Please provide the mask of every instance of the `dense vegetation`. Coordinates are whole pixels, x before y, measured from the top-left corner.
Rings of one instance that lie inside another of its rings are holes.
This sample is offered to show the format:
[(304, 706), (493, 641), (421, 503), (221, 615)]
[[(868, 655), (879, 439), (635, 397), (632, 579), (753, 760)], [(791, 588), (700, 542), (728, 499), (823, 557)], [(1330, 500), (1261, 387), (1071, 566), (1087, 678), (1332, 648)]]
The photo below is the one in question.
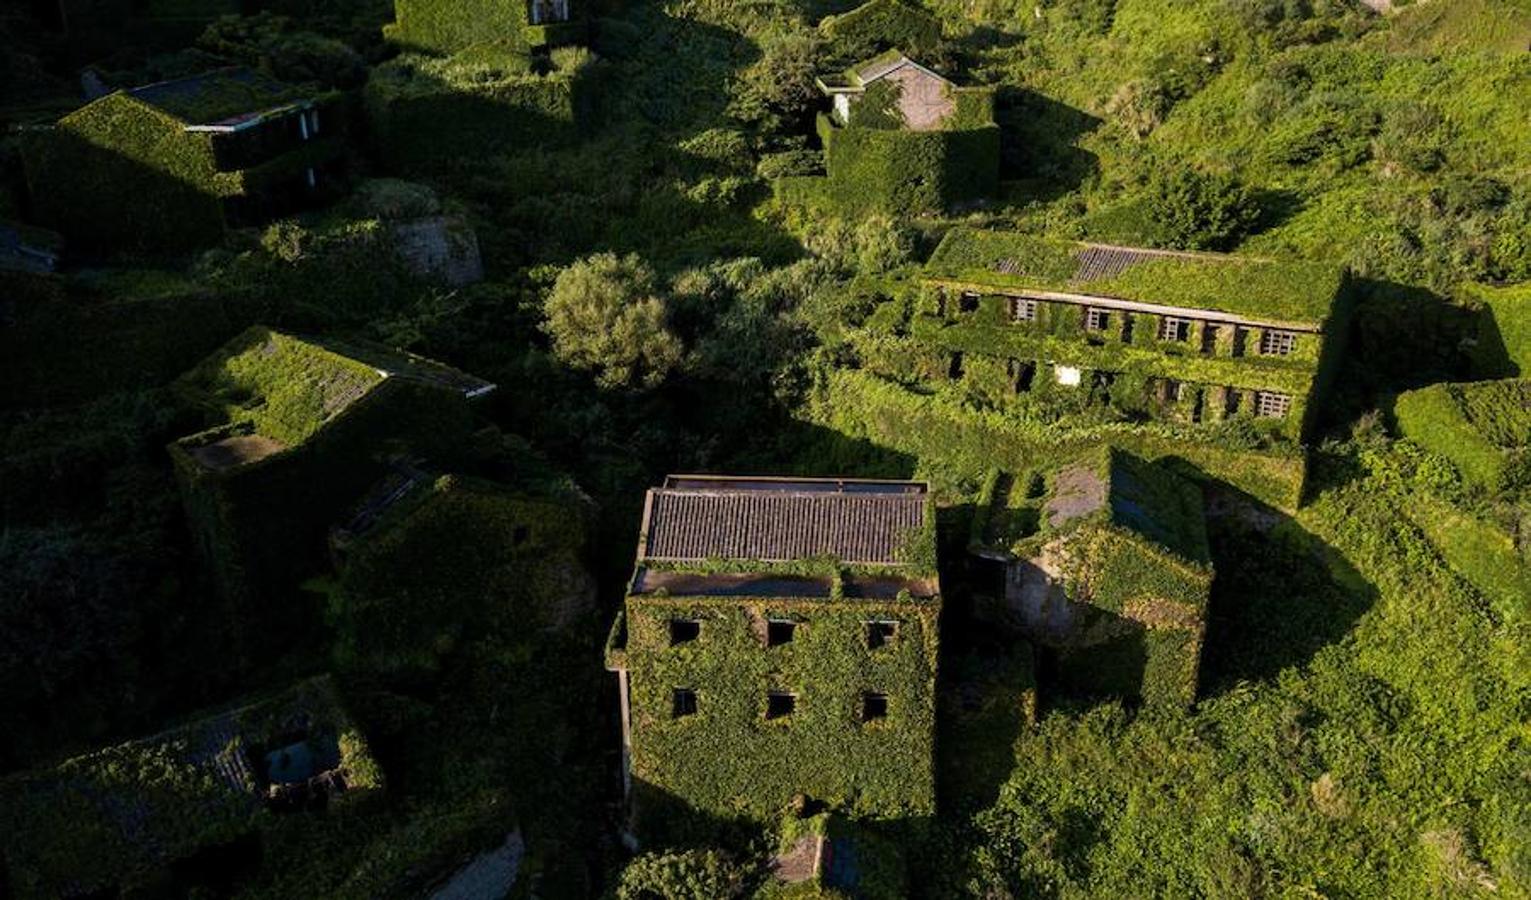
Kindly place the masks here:
[[(467, 59), (401, 61), (381, 37), (387, 2), (280, 0), (269, 12), (179, 34), (138, 32), (96, 67), (114, 85), (130, 85), (238, 61), (351, 97), (353, 173), (424, 181), (464, 212), (478, 232), (488, 280), (450, 290), (389, 263), (372, 213), (344, 205), (230, 235), (194, 256), (86, 258), (66, 302), (5, 281), (0, 299), (0, 366), (57, 373), (0, 397), (0, 772), (46, 765), (263, 686), (338, 667), (340, 688), (388, 777), (386, 816), (280, 849), (284, 860), (245, 886), (244, 896), (407, 894), (519, 824), (533, 849), (520, 890), (547, 896), (714, 896), (755, 888), (773, 840), (732, 831), (691, 847), (654, 847), (626, 870), (603, 804), (616, 794), (614, 692), (597, 669), (604, 626), (628, 575), (644, 489), (669, 470), (927, 477), (942, 501), (942, 558), (960, 560), (975, 503), (993, 469), (1027, 470), (1039, 456), (1024, 427), (1005, 432), (993, 412), (897, 393), (851, 369), (852, 335), (958, 219), (842, 216), (778, 201), (769, 179), (818, 173), (813, 70), (858, 57), (816, 21), (853, 5), (835, 0), (633, 0), (596, 9), (586, 56), (562, 47), (526, 70)], [(1245, 251), (1352, 269), (1358, 302), (1349, 358), (1321, 415), (1312, 458), (1236, 458), (1255, 494), (1290, 512), (1233, 501), (1208, 523), (1214, 578), (1197, 707), (1187, 713), (1073, 698), (1042, 686), (1037, 727), (1003, 716), (941, 736), (936, 815), (895, 825), (912, 886), (929, 896), (1522, 896), (1531, 891), (1531, 676), (1524, 423), (1488, 385), (1393, 397), (1430, 384), (1530, 373), (1525, 292), (1466, 289), (1470, 283), (1531, 281), (1531, 6), (1524, 0), (1418, 0), (1385, 17), (1343, 0), (927, 0), (945, 32), (931, 59), (996, 94), (1001, 194), (959, 221), (1065, 237)], [(597, 504), (589, 555), (603, 611), (560, 632), (461, 642), (449, 626), (422, 673), (378, 673), (354, 659), (382, 653), (344, 633), (367, 608), (321, 587), (284, 600), (290, 633), (253, 659), (209, 604), (210, 576), (197, 564), (164, 446), (201, 422), (166, 386), (174, 372), (254, 323), (379, 341), (443, 360), (501, 385), (482, 411), (519, 439), (523, 467), (563, 469)], [(0, 114), (9, 123), (47, 122), (79, 104), (72, 44), (9, 4), (0, 14)], [(526, 141), (415, 141), (395, 158), (375, 137), (453, 94), (456, 122), (512, 111)], [(29, 209), (13, 136), (0, 141), (0, 216), (24, 219)], [(942, 629), (942, 666), (988, 638), (955, 616)], [(1475, 439), (1424, 447), (1407, 438), (1410, 421), (1445, 422)], [(163, 322), (124, 351), (112, 326), (135, 307)], [(1173, 428), (1134, 432), (1137, 453), (1180, 457)], [(1180, 458), (1199, 468), (1240, 451), (1210, 444)], [(1468, 303), (1493, 303), (1492, 345)], [(1074, 430), (1083, 449), (1113, 426), (1085, 422)], [(200, 349), (166, 308), (197, 315)], [(967, 588), (957, 565), (947, 574), (948, 606)], [(94, 369), (121, 355), (121, 375)]]

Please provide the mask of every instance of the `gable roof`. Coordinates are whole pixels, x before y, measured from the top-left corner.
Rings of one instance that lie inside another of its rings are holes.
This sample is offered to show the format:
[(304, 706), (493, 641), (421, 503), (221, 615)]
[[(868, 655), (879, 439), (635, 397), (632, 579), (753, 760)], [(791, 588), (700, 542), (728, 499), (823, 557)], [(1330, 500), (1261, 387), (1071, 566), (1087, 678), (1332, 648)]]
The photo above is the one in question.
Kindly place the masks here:
[(1053, 292), (1061, 298), (1087, 302), (1093, 298), (1133, 301), (1161, 306), (1222, 313), (1257, 323), (1319, 331), (1328, 320), (1344, 283), (1344, 269), (1330, 264), (1211, 253), (1134, 248), (960, 227), (948, 232), (926, 266), (926, 280), (1023, 292)]
[(924, 483), (891, 481), (671, 476), (662, 488), (649, 490), (639, 557), (646, 560), (699, 561), (718, 559), (757, 562), (787, 562), (829, 557), (848, 564), (905, 565), (913, 536), (927, 526), (927, 489)]
[(1087, 522), (1112, 525), (1196, 565), (1209, 565), (1211, 559), (1200, 492), (1185, 479), (1155, 464), (1115, 449), (1107, 449), (1060, 469), (1053, 478), (1053, 491), (1043, 509), (1045, 523), (1052, 530), (1061, 530)]
[(164, 81), (129, 89), (123, 93), (168, 115), (191, 127), (231, 130), (257, 121), (266, 114), (308, 102), (304, 92), (246, 68), (232, 67), (192, 76)]
[(948, 85), (953, 84), (949, 79), (911, 59), (900, 50), (890, 50), (855, 65), (842, 72), (819, 77), (818, 86), (827, 93), (862, 93), (867, 86), (886, 77), (903, 68), (911, 67)]

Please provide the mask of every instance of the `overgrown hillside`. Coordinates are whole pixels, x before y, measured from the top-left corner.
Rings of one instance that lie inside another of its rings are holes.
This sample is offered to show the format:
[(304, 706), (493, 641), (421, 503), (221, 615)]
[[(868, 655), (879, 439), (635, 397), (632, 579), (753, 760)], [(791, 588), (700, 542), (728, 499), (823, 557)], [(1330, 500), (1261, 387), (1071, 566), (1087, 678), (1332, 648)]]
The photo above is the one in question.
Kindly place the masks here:
[[(306, 638), (240, 671), (219, 659), (229, 626), (212, 617), (164, 449), (189, 418), (164, 388), (196, 336), (168, 310), (210, 307), (208, 331), (263, 325), (397, 345), (498, 383), (484, 413), (524, 442), (526, 458), (569, 475), (596, 503), (591, 550), (601, 614), (555, 642), (536, 637), (447, 659), (426, 687), (386, 694), (364, 677), (348, 683), (362, 727), (376, 730), (395, 805), (370, 827), (330, 835), (285, 877), (277, 860), (237, 896), (405, 896), (422, 890), (437, 868), (519, 825), (532, 849), (518, 896), (719, 896), (760, 886), (770, 839), (729, 830), (631, 865), (615, 837), (615, 692), (598, 671), (605, 614), (621, 602), (646, 489), (669, 471), (925, 477), (942, 503), (942, 553), (961, 560), (986, 466), (934, 452), (918, 458), (839, 431), (823, 410), (825, 376), (854, 357), (845, 333), (909, 283), (947, 229), (965, 223), (1112, 242), (1236, 251), (1348, 265), (1359, 299), (1348, 364), (1322, 418), (1304, 506), (1289, 515), (1232, 503), (1209, 520), (1215, 579), (1198, 706), (1183, 714), (1047, 694), (1035, 730), (1008, 720), (940, 748), (940, 816), (893, 824), (914, 895), (934, 897), (1531, 897), (1531, 613), (1526, 486), (1489, 487), (1401, 436), (1391, 417), (1398, 392), (1470, 377), (1477, 322), (1465, 285), (1531, 281), (1531, 0), (1416, 0), (1384, 16), (1349, 0), (928, 0), (946, 28), (937, 63), (963, 81), (997, 86), (1002, 196), (939, 218), (841, 217), (778, 201), (773, 179), (822, 171), (812, 117), (824, 105), (812, 75), (835, 62), (815, 22), (854, 5), (843, 0), (636, 0), (603, 4), (587, 50), (559, 49), (542, 74), (469, 57), (403, 69), (380, 37), (388, 3), (292, 1), (274, 15), (222, 21), (189, 47), (120, 47), (100, 68), (126, 85), (235, 61), (347, 92), (364, 123), (363, 86), (509, 84), (565, 79), (578, 92), (579, 127), (555, 121), (540, 138), (468, 153), (429, 138), (396, 157), (362, 124), (354, 130), (354, 180), (397, 178), (428, 184), (476, 229), (487, 280), (453, 289), (404, 273), (380, 237), (386, 215), (355, 201), (231, 235), (194, 257), (92, 259), (61, 298), (0, 297), (0, 331), (19, 313), (59, 316), (11, 354), (16, 392), (0, 401), (0, 754), (0, 773), (43, 765), (282, 679), (332, 668), (335, 634), (313, 595), (289, 625)], [(73, 62), (28, 20), (0, 13), (0, 87), (6, 122), (29, 122), (76, 105)], [(11, 142), (4, 144), (6, 217), (26, 209)], [(504, 678), (538, 652), (557, 657), (523, 685)], [(958, 624), (943, 640), (958, 650), (985, 641)], [(160, 323), (125, 342), (122, 318)]]

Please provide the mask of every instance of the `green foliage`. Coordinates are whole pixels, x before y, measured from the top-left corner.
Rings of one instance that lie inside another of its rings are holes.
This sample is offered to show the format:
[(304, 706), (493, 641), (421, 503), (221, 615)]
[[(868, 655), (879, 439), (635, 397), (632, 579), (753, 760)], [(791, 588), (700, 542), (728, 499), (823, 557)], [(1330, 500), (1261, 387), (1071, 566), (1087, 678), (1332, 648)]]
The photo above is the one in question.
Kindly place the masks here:
[(344, 42), (303, 29), (291, 18), (264, 11), (256, 15), (245, 17), (226, 16), (212, 23), (197, 40), (197, 48), (246, 66), (257, 67), (280, 80), (295, 84), (317, 84), (325, 88), (350, 89), (360, 87), (368, 75), (362, 56)]
[(1399, 395), (1394, 411), (1401, 434), (1427, 449), (1452, 461), (1467, 480), (1495, 492), (1516, 489), (1531, 482), (1527, 449), (1531, 445), (1531, 380), (1509, 380), (1466, 384), (1440, 384)]
[(933, 54), (941, 44), (941, 21), (928, 11), (901, 0), (871, 0), (848, 12), (826, 18), (818, 25), (836, 58), (845, 62), (868, 58), (884, 50), (895, 49), (917, 56)]
[[(821, 115), (819, 132), (824, 141), (827, 179), (808, 187), (807, 205), (824, 205), (842, 214), (881, 212), (902, 216), (937, 213), (957, 204), (992, 196), (997, 188), (1000, 133), (995, 125), (957, 130), (913, 131), (878, 128), (833, 126)], [(789, 186), (783, 196), (790, 200), (798, 200)]]
[(842, 370), (826, 377), (825, 392), (813, 408), (814, 419), (843, 432), (914, 455), (941, 461), (944, 465), (975, 475), (998, 467), (1013, 471), (1027, 471), (1044, 464), (1064, 462), (1103, 442), (1151, 459), (1174, 457), (1193, 475), (1223, 481), (1273, 506), (1295, 509), (1302, 495), (1306, 466), (1301, 452), (1282, 448), (1260, 451), (1198, 440), (1173, 426), (1108, 424), (1089, 426), (1063, 427), (965, 408), (948, 397), (914, 392), (869, 374)]
[[(186, 131), (184, 121), (120, 92), (93, 102), (63, 118), (51, 129), (27, 132), (22, 144), (29, 188), (39, 219), (65, 234), (71, 243), (95, 251), (181, 252), (205, 245), (223, 233), (225, 224), (273, 199), (280, 189), (303, 177), (305, 170), (335, 161), (342, 149), (334, 135), (291, 145), (262, 145), (265, 128), (227, 134)], [(184, 111), (191, 121), (252, 111), (250, 91), (242, 90), (201, 98), (203, 106)], [(273, 100), (267, 95), (255, 99), (267, 105)]]
[(1147, 213), (1157, 227), (1164, 247), (1224, 250), (1237, 245), (1259, 220), (1260, 210), (1247, 188), (1229, 176), (1192, 170), (1172, 169), (1164, 170), (1151, 181), (1147, 193)]
[(152, 882), (164, 868), (199, 851), (259, 830), (280, 828), (281, 818), (266, 810), (256, 795), (259, 761), (250, 754), (271, 750), (267, 743), (287, 737), (294, 721), (308, 721), (306, 739), (336, 741), (340, 748), (340, 769), (356, 776), (335, 806), (355, 807), (367, 793), (382, 788), (381, 776), (364, 739), (353, 729), (329, 680), (322, 678), (304, 682), (276, 696), (200, 720), (159, 735), (68, 760), (50, 772), (25, 775), (0, 785), (0, 826), (19, 896), (46, 897), (73, 890), (140, 886)]
[(636, 255), (621, 257), (609, 253), (593, 255), (561, 271), (548, 298), (546, 330), (553, 340), (555, 355), (573, 367), (592, 372), (603, 387), (654, 387), (663, 381), (680, 360), (683, 348), (668, 326), (665, 302), (658, 296), (654, 271)]
[[(589, 81), (595, 67), (589, 53), (560, 53), (553, 59), (559, 66), (537, 73), (529, 56), (489, 43), (450, 58), (437, 59), (407, 54), (373, 70), (363, 96), (377, 154), (393, 167), (406, 170), (450, 168), (456, 159), (473, 159), (537, 145), (562, 146), (573, 139), (588, 110)], [(444, 144), (455, 148), (460, 157), (446, 157), (439, 151)]]
[(533, 632), (564, 626), (585, 608), (593, 588), (583, 570), (584, 512), (572, 498), (524, 496), (492, 484), (447, 475), (386, 512), (386, 519), (348, 542), (338, 589), (333, 593), (328, 617), (337, 634), (336, 660), (345, 669), (392, 675), (440, 671), (444, 659), (461, 654), (464, 643), (510, 644)]
[[(1292, 260), (1281, 261), (1235, 256), (1165, 256), (1131, 265), (1118, 274), (1090, 281), (1087, 293), (1230, 313), (1271, 321), (1323, 325), (1331, 319), (1345, 286), (1344, 271), (1338, 266)], [(1076, 256), (1081, 247), (1071, 242), (1017, 233), (958, 228), (948, 232), (926, 268), (934, 279), (1001, 288), (1077, 291), (1071, 280), (1077, 270)], [(1005, 273), (995, 270), (1000, 261), (1013, 262)]]
[(1468, 299), (1479, 304), (1479, 327), (1473, 352), (1473, 370), (1477, 377), (1500, 378), (1531, 374), (1531, 285), (1499, 288), (1476, 285), (1466, 291)]
[(617, 900), (722, 900), (742, 896), (747, 871), (721, 851), (696, 849), (674, 852), (649, 852), (634, 858), (622, 871), (615, 893)]

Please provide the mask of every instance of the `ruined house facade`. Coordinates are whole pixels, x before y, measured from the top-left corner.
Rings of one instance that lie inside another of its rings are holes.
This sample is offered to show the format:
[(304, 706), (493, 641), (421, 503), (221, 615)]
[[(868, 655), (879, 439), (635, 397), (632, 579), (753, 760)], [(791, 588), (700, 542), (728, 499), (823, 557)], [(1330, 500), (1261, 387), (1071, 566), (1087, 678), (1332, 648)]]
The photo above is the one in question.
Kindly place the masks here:
[(24, 131), (21, 142), (28, 189), (39, 220), (92, 253), (127, 250), (173, 253), (195, 248), (217, 239), (227, 227), (254, 224), (304, 208), (323, 198), (342, 157), (339, 122), (330, 97), (309, 94), (240, 67), (109, 93), (62, 118), (52, 127)]
[(1065, 241), (957, 228), (946, 236), (927, 267), (923, 300), (909, 327), (912, 341), (929, 356), (924, 365), (936, 378), (965, 381), (998, 403), (1041, 386), (1087, 392), (1143, 415), (1189, 424), (1211, 424), (1233, 417), (1247, 417), (1272, 436), (1300, 444), (1310, 432), (1315, 410), (1336, 369), (1344, 344), (1349, 311), (1343, 271), (1328, 266), (1217, 254), (1154, 250)]
[(817, 132), (824, 151), (826, 178), (813, 183), (824, 201), (848, 210), (879, 210), (901, 214), (930, 213), (980, 201), (997, 190), (999, 163), (999, 130), (994, 121), (994, 94), (987, 87), (961, 87), (895, 48), (840, 72), (819, 76), (817, 85), (830, 101), (828, 109), (817, 117)]
[(1034, 532), (1001, 546), (980, 547), (980, 555), (1000, 562), (1000, 584), (977, 606), (980, 617), (998, 628), (1011, 630), (1054, 656), (1056, 684), (1071, 692), (1140, 699), (1149, 703), (1184, 706), (1195, 700), (1213, 571), (1207, 540), (1201, 492), (1195, 485), (1168, 470), (1121, 451), (1101, 449), (1049, 472)]
[(931, 504), (924, 484), (907, 482), (673, 476), (648, 494), (634, 575), (607, 647), (606, 664), (617, 675), (621, 707), (625, 785), (640, 821), (677, 808), (724, 816), (772, 817), (799, 797), (859, 815), (894, 817), (932, 812), (937, 622), (941, 605)]

